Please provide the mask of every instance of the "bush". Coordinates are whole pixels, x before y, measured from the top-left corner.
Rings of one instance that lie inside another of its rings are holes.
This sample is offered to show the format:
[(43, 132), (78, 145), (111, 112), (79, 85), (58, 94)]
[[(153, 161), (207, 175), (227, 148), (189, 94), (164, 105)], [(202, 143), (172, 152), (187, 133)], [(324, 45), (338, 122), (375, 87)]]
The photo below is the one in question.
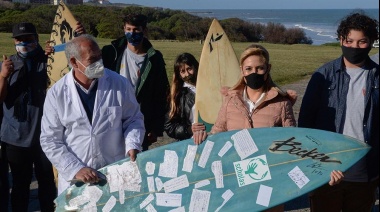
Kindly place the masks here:
[[(140, 13), (148, 16), (148, 36), (152, 39), (156, 39), (181, 40), (181, 41), (205, 39), (210, 25), (213, 19), (209, 18), (203, 18), (178, 10), (133, 6), (122, 7), (110, 6), (105, 6), (92, 3), (88, 3), (84, 5), (68, 5), (75, 18), (80, 21), (86, 29), (87, 33), (94, 35), (95, 37), (115, 39), (123, 35), (122, 25), (122, 20), (123, 16), (132, 13), (136, 14)], [(259, 23), (252, 23), (236, 18), (231, 18), (219, 21), (231, 41), (240, 42), (262, 42), (286, 44), (311, 44), (312, 40), (306, 37), (302, 29), (296, 28), (286, 29), (284, 25), (277, 23), (269, 23), (266, 25)], [(22, 21), (32, 21), (36, 25), (38, 33), (50, 34), (55, 13), (58, 7), (54, 5), (38, 5), (14, 3), (7, 2), (0, 4), (0, 32), (11, 32), (13, 24)]]
[(263, 41), (270, 43), (281, 44), (312, 44), (312, 39), (308, 37), (306, 37), (305, 33), (302, 29), (298, 28), (291, 28), (287, 29), (283, 24), (269, 22), (264, 29), (263, 37)]

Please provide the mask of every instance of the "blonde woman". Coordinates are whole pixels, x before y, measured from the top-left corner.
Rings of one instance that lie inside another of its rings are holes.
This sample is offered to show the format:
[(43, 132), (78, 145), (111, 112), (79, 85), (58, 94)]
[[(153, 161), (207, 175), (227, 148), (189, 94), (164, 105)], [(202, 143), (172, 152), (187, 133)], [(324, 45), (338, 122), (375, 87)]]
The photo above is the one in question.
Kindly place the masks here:
[[(290, 97), (275, 86), (270, 76), (271, 66), (269, 62), (269, 54), (267, 50), (260, 45), (251, 45), (242, 53), (240, 59), (241, 77), (237, 84), (228, 90), (225, 96), (216, 121), (210, 133), (213, 134), (225, 131), (249, 128), (270, 127), (285, 127), (296, 126), (296, 122), (294, 116), (292, 106), (296, 98), (295, 96)], [(206, 134), (193, 129), (195, 143), (199, 143), (206, 138)], [(289, 95), (292, 91), (288, 91)]]
[[(290, 99), (287, 94), (278, 89), (274, 84), (270, 76), (271, 66), (269, 62), (269, 53), (265, 48), (259, 45), (251, 45), (242, 53), (240, 58), (241, 78), (234, 87), (230, 88), (226, 93), (216, 121), (210, 132), (212, 134), (220, 132), (249, 128), (272, 127), (295, 127), (296, 123), (292, 107), (292, 102), (295, 99)], [(206, 138), (207, 134), (202, 131), (194, 131), (194, 143), (200, 143)], [(284, 205), (280, 205), (266, 211), (284, 211)]]

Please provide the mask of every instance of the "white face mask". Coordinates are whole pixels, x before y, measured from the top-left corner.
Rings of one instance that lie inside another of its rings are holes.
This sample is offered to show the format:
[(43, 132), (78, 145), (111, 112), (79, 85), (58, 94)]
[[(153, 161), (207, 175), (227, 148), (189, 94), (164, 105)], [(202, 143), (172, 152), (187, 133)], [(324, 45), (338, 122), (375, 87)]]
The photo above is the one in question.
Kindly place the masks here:
[(84, 73), (78, 69), (81, 73), (85, 75), (88, 79), (93, 79), (102, 77), (104, 74), (104, 67), (102, 59), (99, 60), (87, 66), (87, 67), (82, 64), (77, 58), (76, 60), (84, 67), (85, 67)]
[(15, 48), (18, 53), (22, 58), (26, 58), (30, 56), (33, 56), (38, 45), (39, 44), (35, 41), (31, 41), (33, 42), (21, 42), (15, 45)]

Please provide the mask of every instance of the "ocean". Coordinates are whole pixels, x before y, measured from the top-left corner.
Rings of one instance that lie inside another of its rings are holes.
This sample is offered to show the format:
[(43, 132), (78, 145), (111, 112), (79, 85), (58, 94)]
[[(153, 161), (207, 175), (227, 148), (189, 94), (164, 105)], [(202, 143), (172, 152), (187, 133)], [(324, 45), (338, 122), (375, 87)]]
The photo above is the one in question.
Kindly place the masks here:
[[(310, 37), (313, 41), (313, 45), (319, 45), (327, 43), (336, 42), (336, 31), (339, 23), (345, 16), (356, 10), (342, 9), (295, 9), (273, 10), (269, 9), (251, 10), (240, 10), (232, 9), (230, 10), (186, 10), (188, 13), (202, 17), (208, 17), (220, 20), (231, 18), (237, 18), (251, 22), (258, 22), (264, 24), (270, 22), (283, 24), (287, 28), (299, 28), (303, 29), (307, 37)], [(379, 20), (379, 9), (363, 9), (366, 15)]]

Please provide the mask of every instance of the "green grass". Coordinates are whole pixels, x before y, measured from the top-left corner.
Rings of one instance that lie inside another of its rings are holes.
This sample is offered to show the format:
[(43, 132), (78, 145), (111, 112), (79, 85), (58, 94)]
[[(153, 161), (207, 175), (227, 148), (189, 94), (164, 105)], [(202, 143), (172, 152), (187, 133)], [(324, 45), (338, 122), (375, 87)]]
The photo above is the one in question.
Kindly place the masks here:
[[(334, 59), (341, 55), (341, 50), (339, 45), (323, 45), (319, 46), (307, 45), (286, 45), (262, 43), (262, 45), (270, 52), (270, 61), (272, 65), (272, 69), (271, 74), (275, 82), (280, 85), (288, 84), (299, 80), (311, 74), (319, 67), (325, 63)], [(171, 80), (173, 72), (173, 64), (177, 55), (184, 52), (189, 52), (199, 59), (201, 54), (202, 46), (199, 41), (193, 42), (159, 41), (152, 41), (153, 46), (163, 54), (169, 79)], [(0, 33), (0, 54), (10, 55), (15, 53), (13, 42), (10, 33)], [(232, 43), (233, 47), (238, 58), (239, 58), (241, 53), (250, 43)], [(110, 43), (111, 39), (96, 39), (101, 47)], [(44, 42), (49, 39), (49, 35), (43, 33), (40, 37), (40, 44), (44, 47)], [(376, 48), (371, 51), (370, 55), (377, 53), (380, 49)]]

